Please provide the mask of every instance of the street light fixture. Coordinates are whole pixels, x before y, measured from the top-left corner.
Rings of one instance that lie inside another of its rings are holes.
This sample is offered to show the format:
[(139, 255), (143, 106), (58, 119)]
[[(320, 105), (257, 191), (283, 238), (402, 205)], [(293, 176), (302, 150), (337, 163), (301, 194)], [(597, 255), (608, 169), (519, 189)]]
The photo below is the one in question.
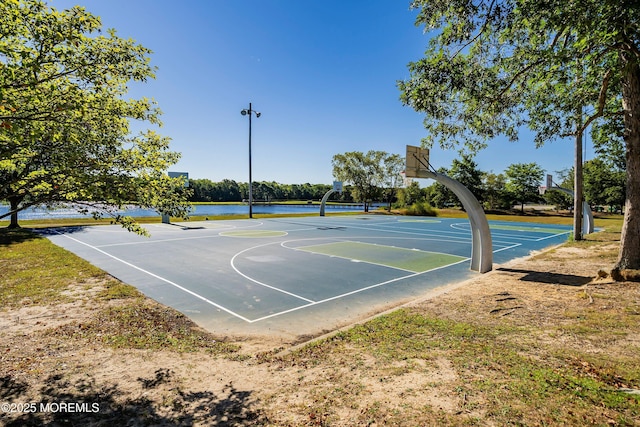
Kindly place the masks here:
[(261, 116), (261, 113), (253, 110), (250, 102), (249, 109), (243, 109), (241, 112), (242, 116), (249, 115), (249, 218), (253, 218), (252, 213), (253, 196), (252, 189), (252, 147), (251, 140), (252, 136), (251, 117), (253, 113), (257, 118)]

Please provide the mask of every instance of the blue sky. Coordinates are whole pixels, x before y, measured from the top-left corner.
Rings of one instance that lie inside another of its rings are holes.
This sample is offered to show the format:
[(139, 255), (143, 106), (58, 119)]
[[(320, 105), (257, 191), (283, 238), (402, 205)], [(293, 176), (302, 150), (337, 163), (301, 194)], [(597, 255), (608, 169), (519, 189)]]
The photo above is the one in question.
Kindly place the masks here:
[[(252, 120), (253, 180), (286, 183), (331, 183), (333, 179), (331, 161), (333, 155), (350, 151), (380, 150), (404, 155), (406, 145), (418, 145), (425, 134), (421, 115), (401, 104), (396, 82), (409, 77), (407, 63), (421, 58), (428, 41), (428, 35), (414, 25), (415, 11), (409, 11), (409, 0), (252, 0), (239, 1), (231, 0), (49, 0), (51, 6), (62, 9), (78, 4), (102, 18), (104, 28), (115, 28), (119, 36), (133, 39), (153, 51), (152, 64), (158, 67), (156, 79), (143, 85), (132, 86), (130, 96), (155, 98), (163, 112), (161, 134), (172, 137), (172, 149), (182, 153), (182, 159), (171, 170), (189, 172), (191, 178), (207, 178), (217, 182), (225, 178), (248, 182), (248, 118), (239, 113), (251, 103), (262, 116)], [(549, 174), (572, 166), (573, 160), (573, 141), (566, 138), (536, 150), (531, 138), (525, 134), (517, 144), (497, 139), (475, 159), (482, 171), (503, 172), (510, 163), (538, 162)], [(458, 153), (433, 147), (430, 162), (436, 167), (449, 167)]]

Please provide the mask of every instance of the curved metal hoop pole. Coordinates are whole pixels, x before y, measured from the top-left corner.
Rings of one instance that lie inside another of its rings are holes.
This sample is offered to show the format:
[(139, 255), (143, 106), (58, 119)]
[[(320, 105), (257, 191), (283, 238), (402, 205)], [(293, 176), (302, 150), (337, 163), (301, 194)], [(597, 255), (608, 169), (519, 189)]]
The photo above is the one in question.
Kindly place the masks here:
[(325, 216), (325, 209), (326, 203), (331, 194), (332, 194), (337, 191), (333, 189), (331, 190), (329, 190), (323, 197), (321, 201), (320, 216)]
[(445, 175), (427, 170), (420, 170), (417, 172), (418, 178), (428, 178), (433, 179), (444, 185), (453, 192), (461, 201), (465, 210), (468, 214), (471, 225), (472, 237), (472, 252), (470, 269), (482, 273), (492, 271), (493, 257), (492, 238), (488, 222), (486, 216), (482, 207), (471, 191), (459, 182)]

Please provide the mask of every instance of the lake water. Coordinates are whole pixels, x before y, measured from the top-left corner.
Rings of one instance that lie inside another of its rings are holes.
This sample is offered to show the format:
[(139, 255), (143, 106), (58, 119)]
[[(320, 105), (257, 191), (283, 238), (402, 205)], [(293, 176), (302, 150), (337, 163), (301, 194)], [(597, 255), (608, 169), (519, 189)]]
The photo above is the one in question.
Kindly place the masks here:
[[(75, 209), (65, 208), (50, 210), (41, 207), (25, 209), (19, 213), (19, 220), (77, 218), (90, 217), (77, 212)], [(222, 215), (248, 215), (249, 207), (246, 205), (194, 205), (191, 216)], [(319, 213), (320, 205), (253, 205), (253, 214), (277, 214), (300, 213)], [(338, 212), (359, 211), (363, 210), (363, 206), (356, 204), (351, 204), (347, 205), (326, 205), (325, 212)], [(119, 213), (135, 217), (148, 217), (159, 216), (159, 214), (153, 210), (149, 210), (137, 208), (130, 208)], [(6, 214), (10, 208), (6, 205), (0, 205), (0, 215)], [(2, 219), (7, 220), (8, 216)]]

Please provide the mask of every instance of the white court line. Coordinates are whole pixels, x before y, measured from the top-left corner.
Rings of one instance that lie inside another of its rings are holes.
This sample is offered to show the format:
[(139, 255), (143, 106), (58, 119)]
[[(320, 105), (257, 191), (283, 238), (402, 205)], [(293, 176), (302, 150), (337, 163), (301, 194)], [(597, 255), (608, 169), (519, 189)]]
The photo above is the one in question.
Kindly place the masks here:
[[(298, 247), (296, 248), (283, 245), (288, 242), (281, 242), (281, 246), (288, 249), (314, 255), (319, 255), (332, 258), (337, 258), (351, 261), (352, 262), (362, 263), (384, 267), (398, 270), (406, 272), (415, 273), (415, 271), (383, 264), (352, 258), (345, 257), (337, 255), (331, 255), (318, 252), (314, 252), (310, 250), (301, 249), (310, 246)], [(345, 242), (362, 243), (357, 241), (347, 240), (342, 240), (339, 242)], [(308, 240), (306, 239), (300, 239), (303, 240)]]
[[(158, 243), (166, 242), (187, 240), (204, 239), (214, 237), (219, 237), (220, 233), (226, 230), (240, 230), (258, 227), (264, 223), (260, 222), (260, 223), (243, 227), (238, 227), (235, 225), (229, 224), (214, 228), (207, 228), (199, 229), (200, 232), (212, 232), (204, 236), (181, 237), (162, 239), (138, 241), (136, 242), (130, 242), (116, 243), (100, 245), (96, 245), (97, 248), (132, 245), (140, 245)], [(197, 230), (186, 231), (188, 230), (173, 230), (169, 229), (171, 234), (175, 232), (193, 232)], [(162, 230), (166, 230), (163, 226)]]
[[(472, 243), (472, 238), (463, 238), (456, 236), (452, 236), (450, 232), (442, 231), (438, 234), (422, 233), (401, 231), (389, 230), (381, 230), (373, 228), (359, 227), (350, 227), (352, 228), (356, 228), (373, 231), (377, 231), (389, 233), (408, 234), (422, 236), (414, 239), (421, 240), (449, 241), (453, 239), (457, 239), (454, 243)], [(495, 250), (493, 252), (499, 252), (514, 247), (521, 246), (521, 244), (515, 242), (503, 240), (492, 240), (492, 244), (508, 245), (507, 247)], [(357, 237), (362, 239), (371, 238), (378, 238), (382, 239), (386, 237)], [(515, 240), (519, 240), (534, 241), (529, 239), (521, 239), (515, 238)], [(511, 238), (513, 236), (498, 236), (501, 237), (507, 237)], [(390, 237), (393, 238), (398, 238), (403, 239), (403, 237)]]
[[(304, 248), (308, 248), (310, 246), (300, 246), (296, 247), (288, 246), (285, 244), (292, 242), (315, 240), (334, 240), (334, 243), (345, 242), (359, 243), (369, 245), (377, 245), (379, 244), (362, 242), (356, 239), (368, 239), (364, 237), (359, 237), (339, 236), (341, 237), (330, 238), (326, 237), (318, 238), (289, 240), (281, 242), (280, 245), (284, 248), (305, 253), (337, 258), (355, 262), (369, 264), (403, 271), (412, 273), (416, 273), (415, 271), (389, 265), (337, 255), (332, 255), (319, 252), (315, 252)], [(463, 258), (460, 262), (467, 261), (471, 258), (441, 252), (429, 251), (414, 248), (408, 249), (410, 248), (382, 245), (388, 247), (410, 251), (420, 252), (427, 254), (440, 254), (453, 256)], [(395, 239), (418, 240), (425, 240), (446, 241), (442, 239), (427, 239), (400, 237), (369, 237), (369, 239)]]
[(177, 288), (201, 300), (246, 322), (251, 323), (251, 320), (248, 319), (216, 303), (206, 298), (167, 279), (148, 271), (108, 253), (94, 246), (62, 233), (55, 231), (59, 234), (69, 239), (95, 250), (111, 258), (128, 266), (153, 277)]
[(520, 243), (514, 243), (510, 246), (507, 246), (503, 248), (499, 249), (493, 251), (493, 253), (495, 253), (510, 249), (520, 246), (522, 246), (522, 244)]
[(531, 237), (521, 237), (516, 235), (500, 233), (496, 233), (492, 231), (491, 233), (492, 237), (495, 237), (504, 239), (508, 239), (527, 242), (534, 242), (538, 241), (538, 240)]
[[(380, 239), (409, 240), (443, 242), (450, 242), (456, 244), (468, 246), (472, 245), (472, 240), (468, 239), (457, 241), (453, 241), (445, 236), (414, 233), (410, 234), (418, 234), (423, 237), (384, 236), (347, 236), (325, 237), (309, 238), (297, 239), (300, 240), (338, 240), (345, 239), (376, 240)], [(506, 245), (509, 246), (513, 245), (518, 246), (523, 245), (520, 243), (503, 240), (492, 240), (492, 243), (502, 246)], [(451, 255), (460, 256), (462, 255), (448, 254)], [(430, 252), (421, 249), (421, 251)]]
[(304, 297), (295, 294), (273, 286), (264, 283), (250, 277), (243, 273), (236, 267), (234, 263), (236, 258), (243, 253), (257, 248), (266, 246), (271, 245), (277, 244), (280, 242), (271, 242), (265, 244), (254, 246), (243, 250), (235, 254), (231, 259), (230, 264), (234, 271), (241, 276), (250, 281), (264, 287), (280, 292), (301, 300), (313, 303), (314, 301)]
[(541, 238), (540, 238), (534, 241), (540, 241), (556, 237), (567, 234), (569, 234), (571, 231), (568, 230), (567, 232), (560, 233), (553, 235)]
[[(421, 237), (410, 238), (404, 237), (355, 237), (361, 239), (407, 239), (424, 240), (445, 241), (449, 241), (452, 239), (458, 239), (453, 243), (466, 243), (470, 244), (473, 240), (470, 238), (463, 238), (455, 236), (451, 236), (451, 233), (446, 231), (440, 231), (441, 234), (433, 234), (404, 231), (386, 230), (381, 230), (373, 228), (361, 227), (350, 227), (355, 228), (388, 233), (407, 234), (416, 235)], [(523, 245), (521, 243), (505, 240), (494, 240), (492, 237), (492, 244), (497, 245), (507, 245), (507, 246), (499, 249), (493, 250), (493, 254), (499, 252)], [(336, 238), (337, 239), (354, 238), (352, 237), (341, 236)], [(516, 238), (513, 240), (535, 241), (530, 239), (521, 239)], [(507, 237), (511, 238), (513, 236), (503, 236), (501, 235), (497, 237)], [(553, 236), (543, 238), (546, 239), (555, 236)], [(416, 228), (412, 228), (410, 229), (420, 230)], [(304, 241), (308, 239), (300, 239)], [(467, 258), (469, 261), (471, 258)]]
[[(470, 236), (470, 228), (468, 231), (462, 228), (462, 232), (453, 232), (445, 229), (443, 230), (437, 230), (429, 229), (414, 227), (410, 227), (402, 226), (398, 225), (399, 221), (392, 224), (383, 224), (382, 226), (399, 230), (409, 230), (424, 231), (421, 233), (412, 233), (422, 235), (428, 233), (439, 233), (435, 235), (444, 235), (448, 237), (461, 238), (464, 237), (457, 237), (457, 235), (464, 236)], [(396, 231), (399, 233), (405, 232), (407, 231)], [(443, 224), (441, 222), (437, 224)], [(455, 228), (450, 226), (451, 228)]]
[[(181, 237), (140, 241), (134, 242), (111, 243), (111, 244), (96, 245), (93, 247), (100, 248), (133, 245), (141, 245), (166, 242), (188, 240), (205, 239), (213, 237), (221, 237), (218, 235), (226, 230), (244, 230), (259, 227), (265, 223), (263, 222), (257, 222), (259, 223), (239, 227), (232, 224), (226, 224), (216, 228), (207, 228), (198, 230), (202, 232), (211, 232), (212, 234), (201, 236)], [(162, 227), (161, 224), (149, 224), (171, 232), (171, 233), (178, 232), (184, 232), (184, 230), (179, 230), (172, 226), (166, 227)], [(314, 230), (318, 228), (315, 226), (310, 226), (307, 228), (302, 228), (286, 230), (281, 230), (285, 232), (294, 232)], [(127, 230), (124, 230), (125, 233), (130, 234)], [(123, 230), (118, 229), (117, 232), (121, 232)], [(192, 226), (197, 223), (191, 223)], [(101, 231), (109, 231), (107, 230), (98, 230)]]
[[(463, 231), (468, 230), (468, 233), (456, 232), (452, 232), (444, 230), (425, 230), (425, 232), (416, 232), (391, 230), (387, 230), (355, 226), (351, 227), (360, 229), (390, 233), (409, 234), (428, 237), (439, 238), (457, 239), (458, 243), (471, 242), (471, 238), (458, 237), (462, 234), (466, 236), (470, 236), (470, 229), (462, 228), (458, 226), (469, 226), (469, 223), (454, 223), (449, 226), (454, 229)], [(497, 233), (492, 232), (492, 244), (503, 244), (510, 245), (506, 248), (499, 249), (493, 251), (493, 253), (521, 245), (512, 240), (518, 240), (530, 242), (534, 242), (562, 235), (563, 233), (538, 239), (519, 237), (513, 235)], [(384, 227), (397, 229), (398, 227), (391, 224), (382, 224)], [(407, 227), (403, 227), (404, 230), (424, 230), (420, 228)], [(495, 237), (504, 239), (506, 240), (496, 240)]]
[(528, 242), (537, 242), (554, 237), (560, 236), (564, 234), (568, 234), (568, 232), (566, 233), (561, 233), (540, 238), (534, 238), (533, 236), (527, 237), (520, 237), (512, 235), (500, 233), (493, 233), (492, 231), (492, 236), (498, 237), (501, 238), (514, 240)]
[(467, 258), (455, 263), (446, 265), (422, 272), (416, 273), (410, 275), (404, 276), (354, 290), (346, 293), (331, 297), (287, 310), (252, 320), (250, 323), (261, 321), (270, 318), (285, 314), (302, 309), (321, 304), (330, 301), (345, 297), (378, 287), (402, 280), (407, 279), (444, 268), (470, 260)]
[[(536, 242), (559, 236), (566, 234), (570, 232), (569, 230), (565, 232), (552, 235), (540, 238), (536, 238), (534, 235), (528, 234), (526, 230), (519, 230), (515, 229), (511, 231), (518, 233), (525, 233), (525, 236), (520, 236), (512, 234), (502, 233), (491, 230), (492, 237), (497, 237), (515, 240), (518, 240), (532, 242)], [(457, 223), (455, 224), (451, 224), (451, 227), (457, 229), (462, 230), (467, 228), (463, 228), (470, 224), (464, 223)], [(539, 228), (540, 231), (536, 233), (547, 233), (543, 228)]]
[[(411, 272), (412, 274), (400, 277), (383, 282), (361, 288), (342, 294), (334, 296), (318, 301), (314, 301), (266, 284), (256, 280), (239, 271), (234, 264), (234, 259), (239, 255), (245, 252), (257, 248), (277, 244), (279, 242), (271, 242), (265, 244), (254, 246), (237, 253), (231, 261), (232, 268), (241, 276), (259, 285), (305, 300), (310, 303), (248, 321), (251, 323), (257, 322), (313, 306), (348, 296), (371, 289), (395, 282), (438, 270), (469, 261), (471, 258), (463, 258), (459, 261), (422, 272)], [(336, 240), (349, 239), (354, 237), (341, 236), (338, 238), (320, 237), (307, 239), (302, 239), (288, 240), (280, 243), (281, 246), (287, 249), (310, 253), (310, 252), (283, 245), (289, 242), (315, 240)], [(360, 262), (376, 265), (378, 264), (362, 261)], [(394, 268), (386, 265), (382, 265), (383, 267)], [(421, 240), (418, 238), (405, 238), (410, 239)], [(433, 240), (431, 239), (422, 239), (425, 240)], [(398, 269), (404, 271), (409, 270)]]
[[(426, 237), (424, 236), (439, 237), (446, 237), (449, 239), (457, 239), (462, 242), (470, 242), (472, 241), (471, 237), (462, 237), (454, 236), (445, 231), (441, 232), (438, 232), (442, 234), (434, 234), (433, 235), (434, 231), (424, 232), (421, 233), (417, 232), (404, 231), (390, 230), (386, 230), (377, 228), (373, 228), (356, 226), (350, 226), (350, 228), (372, 231), (387, 233), (403, 234), (407, 234), (421, 236)], [(468, 232), (467, 236), (471, 236)], [(461, 232), (457, 234), (462, 234)]]
[[(464, 242), (472, 242), (470, 229), (466, 233), (464, 228), (459, 232), (443, 230), (434, 230), (415, 227), (404, 227), (398, 225), (398, 220), (394, 218), (390, 218), (386, 220), (375, 220), (365, 222), (369, 226), (362, 225), (356, 220), (349, 218), (343, 220), (348, 223), (343, 225), (348, 228), (364, 230), (384, 233), (407, 234), (425, 237), (431, 237), (453, 239), (457, 239)], [(414, 231), (406, 231), (408, 230), (416, 230)], [(384, 229), (384, 227), (389, 229)]]
[(219, 231), (215, 231), (217, 233), (204, 236), (198, 236), (178, 238), (162, 239), (141, 241), (137, 242), (129, 242), (108, 244), (100, 245), (96, 245), (95, 248), (113, 247), (117, 246), (138, 245), (158, 243), (175, 241), (190, 240), (203, 239), (210, 238), (219, 237)]

